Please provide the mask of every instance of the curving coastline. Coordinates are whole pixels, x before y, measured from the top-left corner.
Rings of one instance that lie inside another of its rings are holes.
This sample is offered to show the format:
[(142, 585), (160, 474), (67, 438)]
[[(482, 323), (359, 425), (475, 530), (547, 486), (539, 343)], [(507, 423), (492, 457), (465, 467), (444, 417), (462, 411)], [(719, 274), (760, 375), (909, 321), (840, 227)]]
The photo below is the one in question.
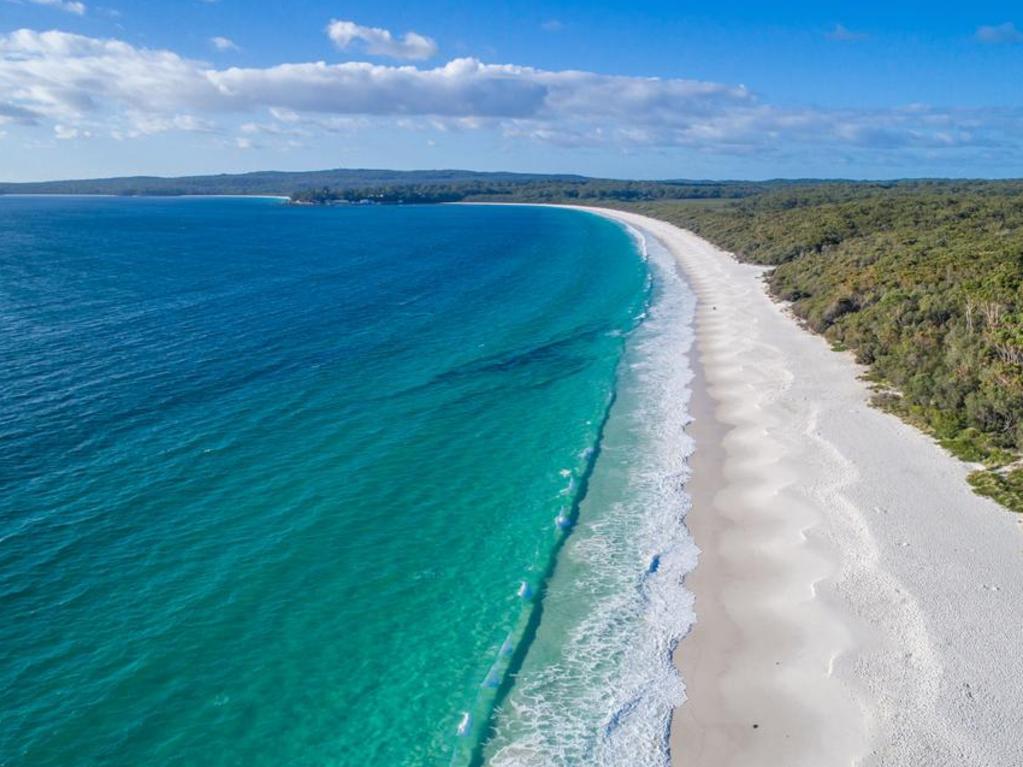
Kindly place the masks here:
[(707, 242), (672, 225), (627, 212), (583, 208), (633, 226), (658, 239), (672, 252), (697, 296), (694, 412), (690, 528), (703, 554), (685, 586), (695, 595), (697, 623), (675, 652), (688, 695), (672, 721), (672, 760), (686, 767), (741, 765), (1009, 765), (1023, 763), (1023, 660), (1017, 650), (1023, 639), (1015, 616), (1023, 612), (1023, 542), (1017, 517), (971, 492), (963, 479), (969, 469), (909, 426), (867, 405), (867, 391), (850, 356), (833, 352), (822, 339), (803, 330), (761, 287), (762, 268), (740, 264)]
[(619, 361), (615, 404), (603, 426), (586, 488), (580, 486), (581, 513), (541, 592), (543, 616), (530, 635), (530, 650), (509, 676), (515, 678), (496, 716), (492, 736), (485, 745), (485, 764), (515, 767), (586, 764), (605, 765), (663, 766), (667, 759), (672, 711), (683, 699), (683, 688), (669, 651), (692, 626), (691, 598), (678, 586), (695, 565), (697, 551), (680, 518), (689, 504), (684, 489), (692, 443), (686, 432), (691, 381), (690, 355), (694, 298), (667, 249), (627, 226), (650, 269), (649, 299)]

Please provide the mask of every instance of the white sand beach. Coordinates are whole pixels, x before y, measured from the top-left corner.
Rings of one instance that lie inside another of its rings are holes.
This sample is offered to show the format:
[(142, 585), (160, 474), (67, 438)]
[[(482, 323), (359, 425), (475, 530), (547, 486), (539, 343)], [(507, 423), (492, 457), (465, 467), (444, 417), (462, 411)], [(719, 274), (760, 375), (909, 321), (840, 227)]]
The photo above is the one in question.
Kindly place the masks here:
[(695, 593), (698, 622), (676, 651), (689, 698), (672, 719), (672, 763), (685, 767), (878, 765), (1012, 767), (1023, 762), (1023, 518), (973, 494), (964, 478), (970, 469), (921, 433), (867, 404), (869, 392), (849, 354), (833, 352), (824, 340), (804, 330), (764, 292), (760, 268), (741, 264), (694, 234), (636, 214), (589, 209), (637, 227), (670, 248), (698, 296), (696, 364), (701, 368), (694, 397), (693, 509), (687, 521), (702, 552), (699, 565), (685, 583)]

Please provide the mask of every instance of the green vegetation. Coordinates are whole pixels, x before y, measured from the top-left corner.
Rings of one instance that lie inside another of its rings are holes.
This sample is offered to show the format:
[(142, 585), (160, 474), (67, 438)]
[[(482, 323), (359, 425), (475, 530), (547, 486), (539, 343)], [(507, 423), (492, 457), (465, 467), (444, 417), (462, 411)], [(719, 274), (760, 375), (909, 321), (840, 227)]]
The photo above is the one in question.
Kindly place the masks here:
[(554, 175), (453, 170), (401, 171), (366, 169), (335, 169), (319, 171), (293, 172), (272, 171), (169, 178), (161, 177), (129, 177), (21, 183), (0, 183), (0, 194), (103, 194), (128, 196), (215, 195), (290, 195), (295, 201), (318, 204), (368, 201), (380, 203), (424, 203), (469, 200), (511, 200), (541, 202), (568, 201), (627, 201), (664, 199), (742, 197), (784, 182), (761, 183), (681, 181), (623, 181), (589, 178), (576, 175)]
[(769, 289), (812, 329), (868, 366), (879, 391), (874, 402), (932, 434), (945, 447), (963, 459), (987, 467), (971, 475), (970, 484), (978, 491), (1017, 511), (1023, 511), (1023, 471), (1013, 466), (1023, 452), (1023, 182), (925, 182), (881, 184), (835, 184), (771, 189), (739, 200), (712, 206), (659, 202), (628, 206), (632, 209), (690, 228), (746, 261), (777, 266), (767, 277)]
[(568, 177), (528, 178), (478, 178), (445, 182), (393, 183), (358, 186), (328, 186), (299, 191), (290, 195), (293, 202), (311, 204), (333, 204), (367, 202), (389, 204), (412, 203), (435, 203), (471, 201), (557, 203), (586, 203), (595, 204), (676, 199), (735, 199), (770, 188), (770, 184), (726, 182), (674, 181), (625, 181)]
[(978, 494), (989, 497), (1006, 507), (1015, 511), (1023, 511), (1023, 470), (1016, 469), (1007, 472), (989, 471), (975, 471), (968, 476), (968, 482)]
[(502, 172), (490, 173), (456, 170), (402, 171), (367, 169), (332, 169), (328, 170), (293, 172), (266, 171), (238, 174), (179, 177), (129, 177), (20, 183), (0, 183), (0, 194), (104, 194), (126, 196), (212, 195), (219, 194), (242, 195), (289, 195), (312, 189), (346, 190), (418, 185), (457, 185), (477, 181), (519, 183), (541, 180), (548, 181), (584, 181), (582, 176), (506, 173)]

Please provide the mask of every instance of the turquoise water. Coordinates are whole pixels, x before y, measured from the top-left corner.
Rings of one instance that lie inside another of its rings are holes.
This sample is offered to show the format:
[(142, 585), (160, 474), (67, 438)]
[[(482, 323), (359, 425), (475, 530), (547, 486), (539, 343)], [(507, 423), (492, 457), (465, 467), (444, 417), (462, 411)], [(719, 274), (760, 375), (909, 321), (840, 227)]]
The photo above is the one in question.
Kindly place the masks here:
[[(607, 742), (634, 743), (633, 728), (587, 692), (619, 673), (650, 710), (633, 716), (654, 763), (663, 758), (665, 717), (682, 690), (664, 664), (680, 629), (651, 622), (651, 574), (678, 590), (679, 573), (665, 567), (684, 507), (684, 398), (688, 367), (655, 362), (654, 348), (685, 361), (686, 305), (685, 290), (619, 226), (591, 215), (555, 209), (463, 206), (299, 209), (271, 200), (0, 198), (0, 691), (0, 765), (442, 765), (481, 762), (572, 764), (614, 755)], [(644, 426), (667, 392), (670, 466), (645, 460), (663, 448)], [(564, 721), (541, 726), (528, 705), (539, 693)], [(614, 626), (579, 627), (610, 607), (619, 612)], [(620, 639), (651, 653), (631, 660), (614, 649)], [(557, 690), (543, 679), (568, 667), (571, 680)], [(577, 653), (615, 656), (574, 668)], [(658, 474), (663, 487), (654, 491), (638, 477)], [(578, 644), (581, 632), (612, 652)], [(543, 754), (572, 740), (578, 749)], [(588, 560), (595, 541), (608, 550)]]
[(688, 356), (693, 342), (694, 296), (677, 272), (671, 257), (656, 240), (645, 236), (641, 244), (648, 253), (653, 283), (643, 322), (630, 335), (617, 371), (615, 401), (600, 437), (599, 456), (580, 504), (578, 524), (567, 540), (542, 603), (542, 621), (484, 750), (492, 767), (545, 767), (549, 765), (600, 765), (608, 767), (668, 767), (668, 740), (671, 711), (685, 700), (683, 685), (671, 660), (675, 646), (695, 620), (691, 595), (682, 586), (683, 577), (695, 567), (698, 551), (683, 523), (690, 502), (684, 491), (693, 444), (686, 431), (692, 373)]

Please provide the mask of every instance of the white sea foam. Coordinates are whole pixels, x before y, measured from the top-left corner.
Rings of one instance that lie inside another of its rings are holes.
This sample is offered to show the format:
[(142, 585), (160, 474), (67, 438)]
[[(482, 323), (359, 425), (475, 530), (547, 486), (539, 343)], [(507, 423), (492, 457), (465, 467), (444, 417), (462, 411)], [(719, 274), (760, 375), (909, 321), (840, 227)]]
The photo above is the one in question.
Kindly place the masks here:
[(690, 505), (684, 490), (692, 444), (684, 429), (690, 418), (687, 408), (692, 377), (689, 355), (694, 336), (692, 324), (695, 299), (663, 247), (632, 229), (656, 278), (654, 296), (643, 323), (630, 337), (620, 373), (619, 394), (581, 516), (559, 567), (569, 570), (552, 582), (540, 631), (550, 632), (530, 653), (498, 718), (487, 762), (498, 767), (570, 765), (665, 765), (668, 761), (668, 732), (672, 710), (684, 700), (684, 686), (671, 660), (672, 649), (694, 622), (691, 595), (683, 588), (682, 579), (695, 565), (698, 551), (682, 521)]

